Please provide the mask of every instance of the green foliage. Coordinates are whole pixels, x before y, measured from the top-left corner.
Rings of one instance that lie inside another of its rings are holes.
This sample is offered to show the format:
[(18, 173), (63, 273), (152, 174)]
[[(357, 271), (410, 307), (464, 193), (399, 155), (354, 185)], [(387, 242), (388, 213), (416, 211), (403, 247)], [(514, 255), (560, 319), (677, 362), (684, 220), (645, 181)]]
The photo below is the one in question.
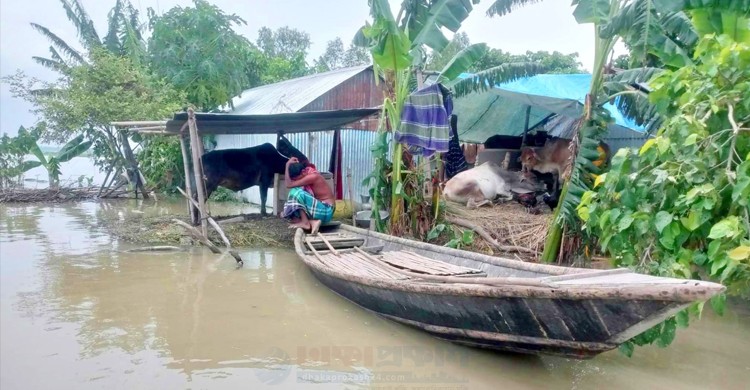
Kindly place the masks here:
[(337, 38), (328, 42), (325, 52), (319, 58), (314, 61), (314, 68), (316, 72), (324, 72), (341, 68), (370, 64), (370, 57), (368, 52), (363, 48), (350, 44), (349, 48), (345, 50), (341, 38)]
[(458, 97), (479, 91), (484, 91), (495, 85), (506, 82), (534, 75), (543, 71), (542, 67), (535, 63), (506, 63), (501, 65), (475, 73), (470, 77), (463, 79), (457, 79), (448, 84), (454, 92), (454, 95)]
[(301, 77), (311, 73), (306, 62), (306, 57), (311, 44), (309, 33), (285, 26), (274, 31), (267, 27), (259, 29), (256, 43), (263, 55), (262, 61), (258, 65), (258, 72), (262, 84), (273, 83), (293, 78)]
[[(656, 138), (651, 139), (638, 151), (622, 150), (614, 157), (611, 170), (597, 180), (597, 188), (585, 194), (578, 210), (587, 231), (598, 237), (602, 251), (610, 253), (616, 265), (631, 267), (639, 271), (656, 275), (686, 278), (709, 278), (727, 285), (729, 294), (749, 295), (750, 291), (750, 173), (750, 101), (750, 45), (733, 41), (730, 37), (709, 35), (701, 40), (696, 50), (695, 65), (661, 73), (650, 83), (654, 89), (650, 98), (666, 119)], [(647, 344), (657, 340), (666, 345), (673, 338), (671, 325), (662, 324), (651, 336), (640, 340)], [(726, 297), (722, 295), (711, 300), (711, 305), (722, 313)]]
[(304, 58), (306, 56), (311, 44), (309, 33), (285, 26), (274, 31), (267, 27), (262, 27), (258, 32), (258, 36), (256, 43), (265, 56), (269, 57), (286, 58), (291, 58), (301, 54)]
[(49, 49), (51, 57), (47, 58), (35, 56), (31, 57), (38, 63), (63, 74), (71, 67), (87, 63), (86, 55), (102, 47), (117, 55), (126, 56), (136, 63), (140, 63), (145, 54), (145, 47), (141, 33), (141, 25), (138, 12), (128, 0), (116, 0), (115, 5), (108, 15), (108, 32), (104, 39), (100, 39), (93, 23), (80, 0), (63, 0), (61, 2), (66, 15), (77, 31), (79, 42), (88, 53), (82, 53), (61, 38), (46, 27), (35, 23), (31, 23), (32, 27), (52, 43)]
[(523, 54), (512, 54), (499, 49), (492, 48), (488, 50), (484, 56), (474, 63), (472, 70), (479, 71), (499, 66), (499, 65), (513, 63), (535, 63), (544, 68), (546, 73), (565, 74), (576, 74), (585, 72), (578, 58), (578, 53), (565, 54), (555, 51), (551, 53), (546, 51), (528, 51)]
[[(100, 48), (93, 51), (87, 64), (71, 67), (67, 74), (54, 83), (43, 83), (27, 77), (20, 72), (3, 80), (8, 83), (14, 96), (29, 101), (35, 108), (35, 113), (45, 120), (46, 126), (41, 135), (42, 140), (52, 142), (64, 142), (72, 137), (82, 134), (94, 142), (93, 147), (96, 164), (101, 167), (120, 166), (122, 158), (120, 151), (120, 137), (109, 124), (114, 121), (167, 119), (180, 108), (185, 97), (163, 81), (156, 78), (128, 58), (120, 57)], [(54, 92), (45, 94), (34, 93), (40, 87)]]
[(439, 73), (438, 82), (448, 82), (457, 79), (460, 75), (462, 73), (467, 70), (478, 60), (483, 57), (487, 50), (487, 45), (483, 43), (470, 45), (456, 53)]
[(230, 190), (223, 187), (218, 187), (211, 195), (209, 199), (215, 202), (238, 202), (238, 193)]
[(24, 164), (24, 158), (29, 152), (33, 145), (35, 145), (40, 135), (40, 131), (38, 127), (32, 128), (28, 130), (25, 127), (21, 126), (16, 137), (10, 137), (5, 133), (0, 139), (0, 189), (5, 188), (12, 188), (20, 183), (14, 178), (20, 178), (21, 174), (33, 167), (26, 168), (28, 164)]
[(658, 6), (658, 1), (650, 0), (636, 0), (624, 5), (606, 24), (601, 30), (602, 36), (620, 36), (628, 45), (632, 60), (640, 62), (641, 66), (649, 66), (649, 55), (655, 55), (665, 64), (676, 68), (690, 63), (691, 48), (699, 38), (688, 16), (680, 10), (676, 11), (665, 11)]
[(373, 170), (362, 182), (362, 186), (369, 188), (368, 192), (372, 201), (372, 217), (376, 224), (375, 228), (379, 232), (386, 232), (385, 222), (379, 217), (379, 211), (388, 209), (391, 197), (391, 180), (392, 164), (388, 157), (389, 144), (388, 139), (388, 134), (384, 123), (385, 117), (381, 116), (376, 140), (371, 146), (370, 150), (375, 160), (375, 166)]
[(92, 141), (84, 141), (84, 135), (79, 135), (64, 145), (56, 156), (45, 156), (40, 147), (36, 142), (30, 142), (25, 145), (27, 148), (25, 152), (32, 154), (38, 159), (35, 161), (23, 161), (15, 171), (19, 171), (23, 173), (39, 166), (43, 167), (48, 171), (50, 189), (59, 187), (59, 177), (61, 174), (61, 163), (69, 161), (73, 158), (79, 156), (88, 150), (92, 146)]
[(152, 16), (150, 22), (152, 33), (148, 47), (151, 69), (160, 76), (166, 79), (179, 90), (186, 92), (188, 101), (202, 111), (209, 111), (230, 102), (233, 97), (260, 80), (259, 77), (251, 77), (261, 58), (259, 51), (245, 38), (234, 31), (233, 27), (247, 24), (239, 16), (226, 14), (217, 7), (204, 0), (194, 0), (194, 7), (175, 7), (161, 16)]
[(457, 32), (453, 37), (447, 46), (442, 51), (432, 51), (428, 57), (425, 67), (427, 70), (438, 71), (444, 68), (448, 63), (457, 53), (471, 45), (471, 43), (467, 33), (463, 32)]
[(439, 240), (442, 236), (445, 241), (444, 246), (457, 249), (469, 246), (474, 243), (474, 232), (471, 230), (464, 230), (456, 228), (452, 225), (444, 223), (440, 223), (435, 225), (428, 233), (425, 239), (427, 242)]
[(141, 171), (150, 186), (160, 191), (168, 193), (177, 193), (177, 187), (184, 188), (185, 184), (184, 169), (179, 139), (178, 137), (156, 136), (151, 136), (143, 137), (142, 149), (138, 151), (136, 157)]

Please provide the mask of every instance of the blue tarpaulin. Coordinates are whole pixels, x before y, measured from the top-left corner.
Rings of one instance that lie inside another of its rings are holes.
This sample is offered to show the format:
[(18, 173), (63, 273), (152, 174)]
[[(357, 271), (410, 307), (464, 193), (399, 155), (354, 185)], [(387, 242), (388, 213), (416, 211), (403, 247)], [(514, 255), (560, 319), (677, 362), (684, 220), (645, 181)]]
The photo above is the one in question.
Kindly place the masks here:
[[(522, 135), (524, 128), (527, 107), (530, 107), (529, 129), (554, 114), (572, 119), (581, 118), (585, 97), (590, 87), (591, 74), (542, 74), (500, 84), (489, 90), (456, 98), (454, 102), (454, 113), (459, 117), (459, 135), (463, 142), (482, 142), (493, 135)], [(645, 139), (644, 129), (622, 115), (614, 105), (608, 103), (603, 106), (612, 114), (614, 122), (610, 127), (610, 133), (617, 138)], [(572, 136), (570, 128), (558, 127), (548, 130), (552, 136), (567, 138)], [(471, 74), (462, 74), (460, 78), (468, 78)], [(556, 123), (570, 123), (573, 121), (557, 121)]]

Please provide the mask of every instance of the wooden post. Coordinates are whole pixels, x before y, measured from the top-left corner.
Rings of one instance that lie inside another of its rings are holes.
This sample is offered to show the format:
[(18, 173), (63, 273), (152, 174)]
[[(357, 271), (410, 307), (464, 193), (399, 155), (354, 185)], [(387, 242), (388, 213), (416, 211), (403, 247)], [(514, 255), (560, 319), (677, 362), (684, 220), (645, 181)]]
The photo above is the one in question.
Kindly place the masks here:
[(531, 107), (530, 105), (526, 107), (525, 119), (524, 130), (522, 140), (522, 146), (525, 145), (528, 131), (529, 130), (529, 126), (530, 116)]
[[(273, 200), (273, 212), (277, 217), (281, 217), (281, 215), (283, 208), (280, 204), (280, 178), (278, 174), (274, 175)], [(278, 131), (276, 139), (276, 145), (277, 150), (278, 150), (282, 133)]]
[(352, 226), (356, 226), (356, 213), (354, 205), (355, 199), (354, 200), (354, 195), (352, 183), (352, 170), (350, 166), (347, 169), (348, 189), (350, 202), (350, 206), (352, 213)]
[[(189, 142), (184, 135), (180, 133), (179, 139), (183, 161), (183, 165), (185, 178), (185, 186), (186, 192), (191, 199), (194, 196), (193, 193), (190, 174), (190, 156), (188, 153), (188, 147), (186, 143)], [(198, 224), (199, 219), (195, 209), (189, 199), (187, 201), (188, 212), (191, 221), (194, 225)]]
[[(338, 147), (342, 144), (341, 139), (341, 129), (334, 130), (333, 142), (334, 160), (334, 172), (330, 172), (333, 174), (334, 190), (334, 195), (335, 199), (338, 192), (338, 190), (343, 183), (338, 183), (338, 178), (340, 174), (339, 169), (339, 156), (343, 153)], [(350, 181), (351, 177), (346, 180)], [(343, 194), (343, 187), (342, 189), (342, 196)], [(353, 211), (353, 204), (352, 209)]]
[(190, 137), (193, 165), (193, 170), (198, 197), (200, 221), (201, 221), (201, 231), (203, 236), (207, 238), (207, 213), (204, 186), (204, 178), (201, 160), (200, 150), (202, 149), (195, 118), (194, 110), (190, 109), (188, 111), (188, 125), (190, 133)]

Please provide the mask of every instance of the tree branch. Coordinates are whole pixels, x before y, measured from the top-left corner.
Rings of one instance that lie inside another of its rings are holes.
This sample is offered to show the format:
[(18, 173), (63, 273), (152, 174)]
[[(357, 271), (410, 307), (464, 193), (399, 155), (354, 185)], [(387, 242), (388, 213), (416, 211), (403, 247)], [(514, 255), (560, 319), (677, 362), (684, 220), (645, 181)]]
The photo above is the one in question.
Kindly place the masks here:
[(445, 220), (453, 224), (465, 227), (471, 229), (479, 235), (492, 246), (498, 250), (508, 252), (520, 252), (524, 253), (537, 254), (537, 252), (531, 249), (519, 246), (510, 246), (502, 245), (495, 240), (485, 229), (473, 223), (462, 219), (446, 216)]

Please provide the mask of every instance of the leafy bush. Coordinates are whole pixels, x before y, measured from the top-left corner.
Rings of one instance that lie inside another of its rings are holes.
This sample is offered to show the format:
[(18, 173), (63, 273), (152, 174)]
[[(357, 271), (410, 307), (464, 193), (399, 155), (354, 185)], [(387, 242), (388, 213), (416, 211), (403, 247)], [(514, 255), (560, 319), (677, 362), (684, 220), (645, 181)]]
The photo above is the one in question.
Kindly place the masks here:
[(242, 201), (238, 198), (238, 193), (230, 190), (223, 187), (218, 187), (211, 195), (209, 199), (215, 202), (238, 202)]
[(443, 223), (439, 223), (428, 232), (426, 239), (427, 242), (438, 240), (439, 237), (443, 236), (447, 236), (447, 242), (445, 242), (444, 246), (456, 249), (460, 249), (466, 246), (470, 246), (474, 241), (474, 231), (468, 230), (457, 229), (452, 225)]
[[(638, 151), (620, 150), (613, 159), (611, 171), (597, 178), (594, 191), (585, 192), (577, 213), (585, 223), (585, 229), (598, 238), (602, 251), (610, 253), (616, 266), (626, 266), (655, 275), (685, 278), (710, 278), (726, 285), (730, 294), (747, 294), (750, 286), (750, 101), (750, 45), (735, 42), (728, 37), (708, 35), (700, 43), (696, 51), (696, 64), (663, 73), (649, 83), (654, 89), (649, 98), (666, 119), (661, 130)], [(638, 337), (622, 348), (627, 352), (632, 352), (633, 343), (669, 345), (676, 325), (687, 325), (688, 315), (683, 313)], [(711, 304), (718, 313), (723, 313), (726, 297), (722, 295), (712, 299)], [(700, 306), (693, 311), (700, 313)]]
[(177, 187), (184, 188), (185, 184), (183, 161), (178, 137), (156, 136), (143, 137), (143, 148), (137, 154), (137, 159), (142, 173), (146, 179), (148, 185), (159, 192), (172, 193), (177, 193)]

